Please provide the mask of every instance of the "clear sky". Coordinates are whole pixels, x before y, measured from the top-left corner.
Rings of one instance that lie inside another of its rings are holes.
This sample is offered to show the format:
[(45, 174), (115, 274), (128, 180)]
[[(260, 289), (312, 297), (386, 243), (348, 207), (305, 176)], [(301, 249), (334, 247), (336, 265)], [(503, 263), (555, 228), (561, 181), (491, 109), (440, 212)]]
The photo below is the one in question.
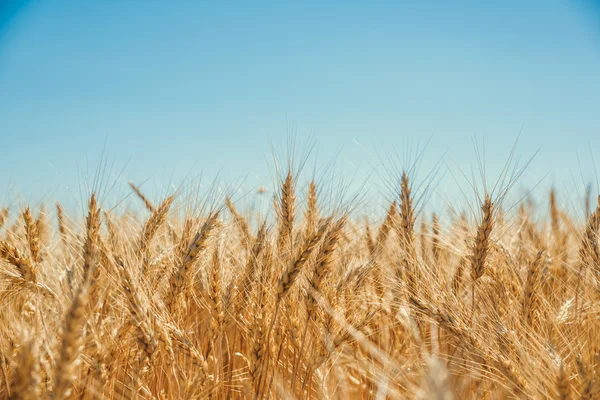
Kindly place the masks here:
[(592, 1), (354, 2), (320, 2), (96, 1), (35, 1), (23, 4), (0, 1), (0, 187), (3, 203), (51, 195), (62, 198), (81, 185), (77, 174), (85, 174), (86, 162), (93, 170), (104, 146), (105, 159), (114, 160), (115, 170), (126, 169), (120, 180), (150, 181), (155, 188), (203, 171), (206, 176), (244, 177), (247, 186), (269, 183), (270, 139), (278, 148), (285, 145), (286, 134), (295, 133), (297, 143), (315, 139), (315, 152), (322, 161), (337, 160), (336, 167), (352, 176), (356, 169), (370, 170), (391, 147), (400, 156), (408, 144), (429, 142), (423, 161), (426, 167), (440, 160), (443, 154), (462, 169), (475, 159), (472, 138), (485, 138), (488, 170), (500, 170), (520, 130), (519, 155), (526, 158), (542, 147), (527, 173), (526, 185), (537, 182), (548, 172), (546, 180), (562, 188), (581, 168), (586, 180), (594, 178), (590, 152), (600, 156), (600, 7)]

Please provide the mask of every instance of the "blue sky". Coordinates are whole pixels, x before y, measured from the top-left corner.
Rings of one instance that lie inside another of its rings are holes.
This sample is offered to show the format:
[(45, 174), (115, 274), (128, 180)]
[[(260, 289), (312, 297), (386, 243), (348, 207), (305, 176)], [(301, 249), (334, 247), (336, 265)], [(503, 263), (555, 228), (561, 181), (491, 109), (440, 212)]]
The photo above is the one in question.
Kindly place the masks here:
[[(600, 150), (600, 9), (595, 2), (571, 1), (439, 2), (279, 2), (129, 1), (63, 1), (0, 2), (0, 134), (2, 139), (0, 182), (3, 202), (69, 196), (83, 186), (77, 175), (90, 175), (102, 153), (123, 174), (119, 180), (146, 181), (150, 190), (165, 191), (168, 183), (181, 181), (186, 175), (222, 176), (250, 187), (271, 182), (269, 141), (279, 148), (285, 147), (286, 135), (294, 133), (299, 144), (313, 138), (319, 161), (336, 160), (336, 168), (351, 178), (358, 169), (362, 180), (390, 149), (401, 156), (408, 145), (424, 144), (431, 138), (422, 161), (425, 169), (437, 163), (444, 153), (449, 161), (465, 171), (474, 159), (473, 138), (485, 138), (486, 164), (491, 174), (500, 170), (520, 130), (518, 154), (526, 158), (542, 148), (525, 174), (523, 185), (534, 185), (547, 174), (545, 182), (565, 189), (582, 170), (585, 180), (595, 179), (590, 154)], [(439, 189), (451, 197), (453, 183), (445, 178)]]

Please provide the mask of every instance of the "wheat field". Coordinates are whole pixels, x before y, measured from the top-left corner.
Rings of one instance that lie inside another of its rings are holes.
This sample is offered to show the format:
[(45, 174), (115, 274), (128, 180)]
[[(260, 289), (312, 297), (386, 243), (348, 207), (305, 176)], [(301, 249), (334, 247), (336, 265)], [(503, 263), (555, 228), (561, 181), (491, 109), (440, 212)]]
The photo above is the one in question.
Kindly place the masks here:
[(524, 200), (507, 211), (500, 195), (483, 192), (474, 207), (452, 215), (438, 215), (418, 210), (410, 174), (400, 173), (395, 197), (379, 215), (365, 218), (348, 206), (335, 205), (316, 181), (301, 186), (292, 168), (278, 178), (270, 218), (249, 211), (228, 197), (193, 208), (176, 194), (152, 201), (132, 182), (131, 189), (140, 208), (121, 213), (101, 202), (101, 193), (89, 193), (85, 219), (69, 214), (60, 204), (4, 209), (0, 215), (0, 398), (113, 399), (254, 399), (277, 398), (318, 399), (600, 399), (600, 197), (578, 210), (565, 209), (557, 199), (562, 193), (551, 191), (539, 206)]

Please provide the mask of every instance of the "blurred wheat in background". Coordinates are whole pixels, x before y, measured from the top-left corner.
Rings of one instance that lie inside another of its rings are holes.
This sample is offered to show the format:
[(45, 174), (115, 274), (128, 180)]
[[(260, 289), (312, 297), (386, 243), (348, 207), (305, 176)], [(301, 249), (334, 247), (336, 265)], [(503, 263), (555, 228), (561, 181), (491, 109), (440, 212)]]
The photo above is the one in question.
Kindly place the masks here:
[[(243, 398), (356, 399), (415, 398), (423, 399), (506, 398), (600, 399), (600, 202), (588, 202), (585, 210), (563, 210), (558, 192), (550, 191), (547, 209), (524, 200), (508, 212), (503, 206), (504, 192), (483, 192), (474, 207), (456, 215), (431, 214), (417, 209), (411, 174), (400, 170), (396, 195), (381, 216), (365, 220), (349, 207), (322, 195), (327, 183), (300, 185), (292, 167), (281, 175), (273, 201), (274, 219), (239, 208), (229, 196), (195, 208), (177, 193), (154, 203), (132, 182), (131, 186), (141, 207), (121, 214), (101, 203), (99, 193), (90, 193), (86, 220), (70, 217), (61, 206), (3, 209), (1, 216), (0, 398), (78, 398)], [(586, 212), (583, 223), (571, 215)]]

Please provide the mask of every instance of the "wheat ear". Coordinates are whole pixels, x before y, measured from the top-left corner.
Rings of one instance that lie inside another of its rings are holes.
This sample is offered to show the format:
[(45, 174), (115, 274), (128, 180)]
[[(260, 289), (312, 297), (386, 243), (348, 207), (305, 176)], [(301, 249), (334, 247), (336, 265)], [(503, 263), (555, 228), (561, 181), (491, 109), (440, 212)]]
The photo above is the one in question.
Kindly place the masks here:
[(305, 236), (309, 236), (311, 234), (317, 229), (317, 225), (319, 216), (319, 211), (317, 201), (317, 187), (315, 182), (313, 178), (310, 183), (308, 188), (307, 197), (307, 207), (305, 213)]
[(129, 185), (139, 198), (144, 202), (145, 206), (148, 210), (148, 211), (153, 212), (155, 211), (155, 207), (153, 205), (147, 198), (134, 183), (130, 181)]
[(481, 207), (482, 213), (482, 218), (477, 228), (477, 232), (472, 245), (470, 257), (472, 285), (471, 300), (471, 320), (473, 316), (475, 308), (475, 285), (478, 279), (484, 274), (488, 253), (491, 246), (491, 233), (494, 225), (493, 216), (493, 204), (489, 195), (486, 195), (485, 199)]
[(37, 223), (33, 219), (30, 209), (26, 207), (23, 213), (23, 217), (25, 224), (26, 237), (28, 242), (32, 260), (33, 262), (38, 263), (41, 261), (40, 256), (40, 247), (39, 240), (40, 242), (38, 227)]
[(293, 237), (292, 239), (295, 211), (295, 191), (293, 179), (290, 171), (288, 171), (286, 178), (282, 184), (281, 191), (281, 196), (279, 210), (280, 223), (279, 234), (279, 238), (278, 243), (281, 252), (287, 244), (293, 242)]
[(149, 245), (161, 226), (165, 223), (169, 210), (174, 199), (174, 196), (170, 196), (162, 202), (156, 210), (152, 212), (152, 214), (144, 225), (138, 246), (140, 258), (144, 256)]
[(210, 235), (213, 230), (216, 226), (218, 221), (219, 211), (210, 215), (192, 240), (182, 261), (170, 278), (170, 286), (167, 295), (165, 299), (165, 303), (168, 309), (172, 310), (174, 303), (178, 296), (182, 291), (185, 284), (191, 282), (192, 276), (192, 270), (201, 253), (207, 248)]

